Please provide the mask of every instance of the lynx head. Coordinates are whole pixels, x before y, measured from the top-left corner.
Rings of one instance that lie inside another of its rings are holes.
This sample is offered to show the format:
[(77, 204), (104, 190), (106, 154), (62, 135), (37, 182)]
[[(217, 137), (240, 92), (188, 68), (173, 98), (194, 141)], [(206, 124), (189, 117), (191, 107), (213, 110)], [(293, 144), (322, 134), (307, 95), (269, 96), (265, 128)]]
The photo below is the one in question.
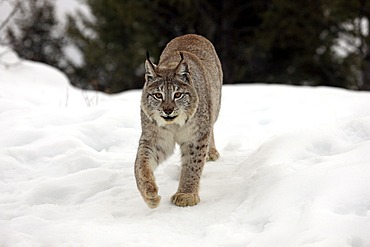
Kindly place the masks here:
[(154, 121), (161, 126), (168, 124), (178, 124), (181, 126), (185, 124), (189, 119), (193, 117), (196, 111), (199, 100), (197, 93), (194, 87), (188, 65), (184, 59), (183, 54), (180, 52), (181, 60), (174, 68), (160, 68), (151, 62), (148, 54), (145, 63), (145, 67), (146, 71), (145, 76), (145, 83), (142, 94), (141, 107), (144, 113), (153, 121)]

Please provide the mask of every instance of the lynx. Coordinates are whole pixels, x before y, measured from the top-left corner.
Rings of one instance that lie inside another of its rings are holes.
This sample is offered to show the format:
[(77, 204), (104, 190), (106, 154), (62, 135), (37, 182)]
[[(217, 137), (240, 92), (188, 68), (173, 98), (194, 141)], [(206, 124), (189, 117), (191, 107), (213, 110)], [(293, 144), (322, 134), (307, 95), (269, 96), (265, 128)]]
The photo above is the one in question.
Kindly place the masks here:
[(220, 157), (215, 145), (213, 128), (219, 114), (220, 107), (222, 80), (223, 75), (220, 61), (211, 42), (199, 35), (189, 34), (174, 39), (167, 44), (160, 57), (158, 66), (151, 62), (148, 53), (145, 63), (145, 82), (142, 93), (141, 104), (141, 119), (142, 131), (135, 163), (135, 176), (138, 189), (147, 205), (151, 208), (157, 208), (161, 198), (158, 194), (158, 189), (153, 172), (157, 166), (173, 153), (177, 143), (181, 151), (181, 159), (182, 165), (178, 189), (171, 199), (172, 203), (178, 206), (192, 206), (198, 204), (200, 200), (199, 193), (200, 180), (204, 164), (208, 160), (216, 160)]

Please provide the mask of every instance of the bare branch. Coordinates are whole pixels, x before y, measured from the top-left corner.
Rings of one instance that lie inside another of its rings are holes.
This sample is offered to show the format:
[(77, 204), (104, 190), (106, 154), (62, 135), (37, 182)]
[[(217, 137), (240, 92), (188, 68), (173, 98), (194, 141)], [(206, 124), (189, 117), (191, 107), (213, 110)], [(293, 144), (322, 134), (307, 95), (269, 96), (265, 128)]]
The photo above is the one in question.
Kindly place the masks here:
[(0, 31), (4, 28), (5, 28), (8, 23), (18, 10), (20, 5), (20, 1), (17, 1), (11, 12), (7, 17), (1, 24), (0, 22)]

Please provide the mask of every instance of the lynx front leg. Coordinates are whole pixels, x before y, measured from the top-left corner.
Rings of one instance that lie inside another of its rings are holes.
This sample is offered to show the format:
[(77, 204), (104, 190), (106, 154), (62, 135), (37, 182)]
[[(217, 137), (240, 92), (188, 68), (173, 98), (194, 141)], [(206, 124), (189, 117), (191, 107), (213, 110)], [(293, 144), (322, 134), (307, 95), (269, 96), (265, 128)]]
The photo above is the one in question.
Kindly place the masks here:
[(145, 134), (142, 134), (142, 137), (140, 138), (135, 165), (135, 175), (137, 187), (141, 194), (148, 207), (153, 208), (158, 207), (161, 198), (158, 194), (158, 188), (155, 182), (153, 171), (158, 165), (160, 156), (164, 156), (161, 151), (162, 149), (159, 147), (155, 148), (155, 144), (152, 142), (144, 138)]
[(143, 198), (146, 203), (150, 208), (154, 208), (158, 207), (161, 198), (158, 194), (158, 190), (150, 163), (155, 162), (151, 158), (147, 156), (143, 156), (142, 151), (141, 153), (139, 149), (137, 156), (135, 164), (135, 174), (137, 186)]
[(137, 186), (143, 198), (146, 203), (150, 208), (154, 208), (158, 207), (161, 198), (158, 194), (158, 188), (155, 182), (155, 178), (153, 172), (158, 165), (160, 163), (166, 159), (170, 154), (172, 154), (175, 147), (175, 142), (172, 137), (170, 133), (166, 133), (162, 135), (167, 138), (158, 138), (155, 136), (156, 132), (151, 128), (149, 133), (143, 132), (139, 142), (139, 146), (135, 163), (135, 174)]
[(183, 155), (182, 162), (182, 168), (178, 190), (176, 194), (172, 196), (171, 200), (175, 205), (180, 206), (193, 206), (199, 203), (200, 199), (199, 194), (199, 188), (200, 180), (202, 172), (205, 162), (208, 148), (207, 141), (202, 142), (198, 142), (197, 144), (183, 144), (181, 148), (182, 154)]

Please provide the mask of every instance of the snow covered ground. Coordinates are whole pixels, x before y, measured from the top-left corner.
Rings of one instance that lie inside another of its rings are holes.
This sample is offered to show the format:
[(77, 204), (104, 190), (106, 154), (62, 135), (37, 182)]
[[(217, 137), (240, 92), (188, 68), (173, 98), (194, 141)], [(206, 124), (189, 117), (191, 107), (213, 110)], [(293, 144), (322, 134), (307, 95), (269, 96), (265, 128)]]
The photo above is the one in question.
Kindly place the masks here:
[(157, 209), (149, 209), (138, 193), (134, 180), (133, 167), (140, 131), (139, 108), (140, 91), (131, 91), (113, 96), (81, 91), (70, 87), (65, 76), (53, 68), (37, 63), (19, 60), (11, 52), (5, 53), (2, 46), (0, 61), (0, 247), (47, 246), (159, 246), (212, 246), (235, 247), (247, 246), (270, 247), (299, 247), (364, 247), (370, 245), (370, 92), (352, 92), (339, 89), (265, 85), (224, 86), (222, 109), (215, 131), (216, 142), (222, 158), (206, 165), (201, 184), (201, 203), (194, 207), (180, 208), (170, 204), (169, 198), (177, 189), (179, 165), (178, 152), (155, 172), (163, 201)]

